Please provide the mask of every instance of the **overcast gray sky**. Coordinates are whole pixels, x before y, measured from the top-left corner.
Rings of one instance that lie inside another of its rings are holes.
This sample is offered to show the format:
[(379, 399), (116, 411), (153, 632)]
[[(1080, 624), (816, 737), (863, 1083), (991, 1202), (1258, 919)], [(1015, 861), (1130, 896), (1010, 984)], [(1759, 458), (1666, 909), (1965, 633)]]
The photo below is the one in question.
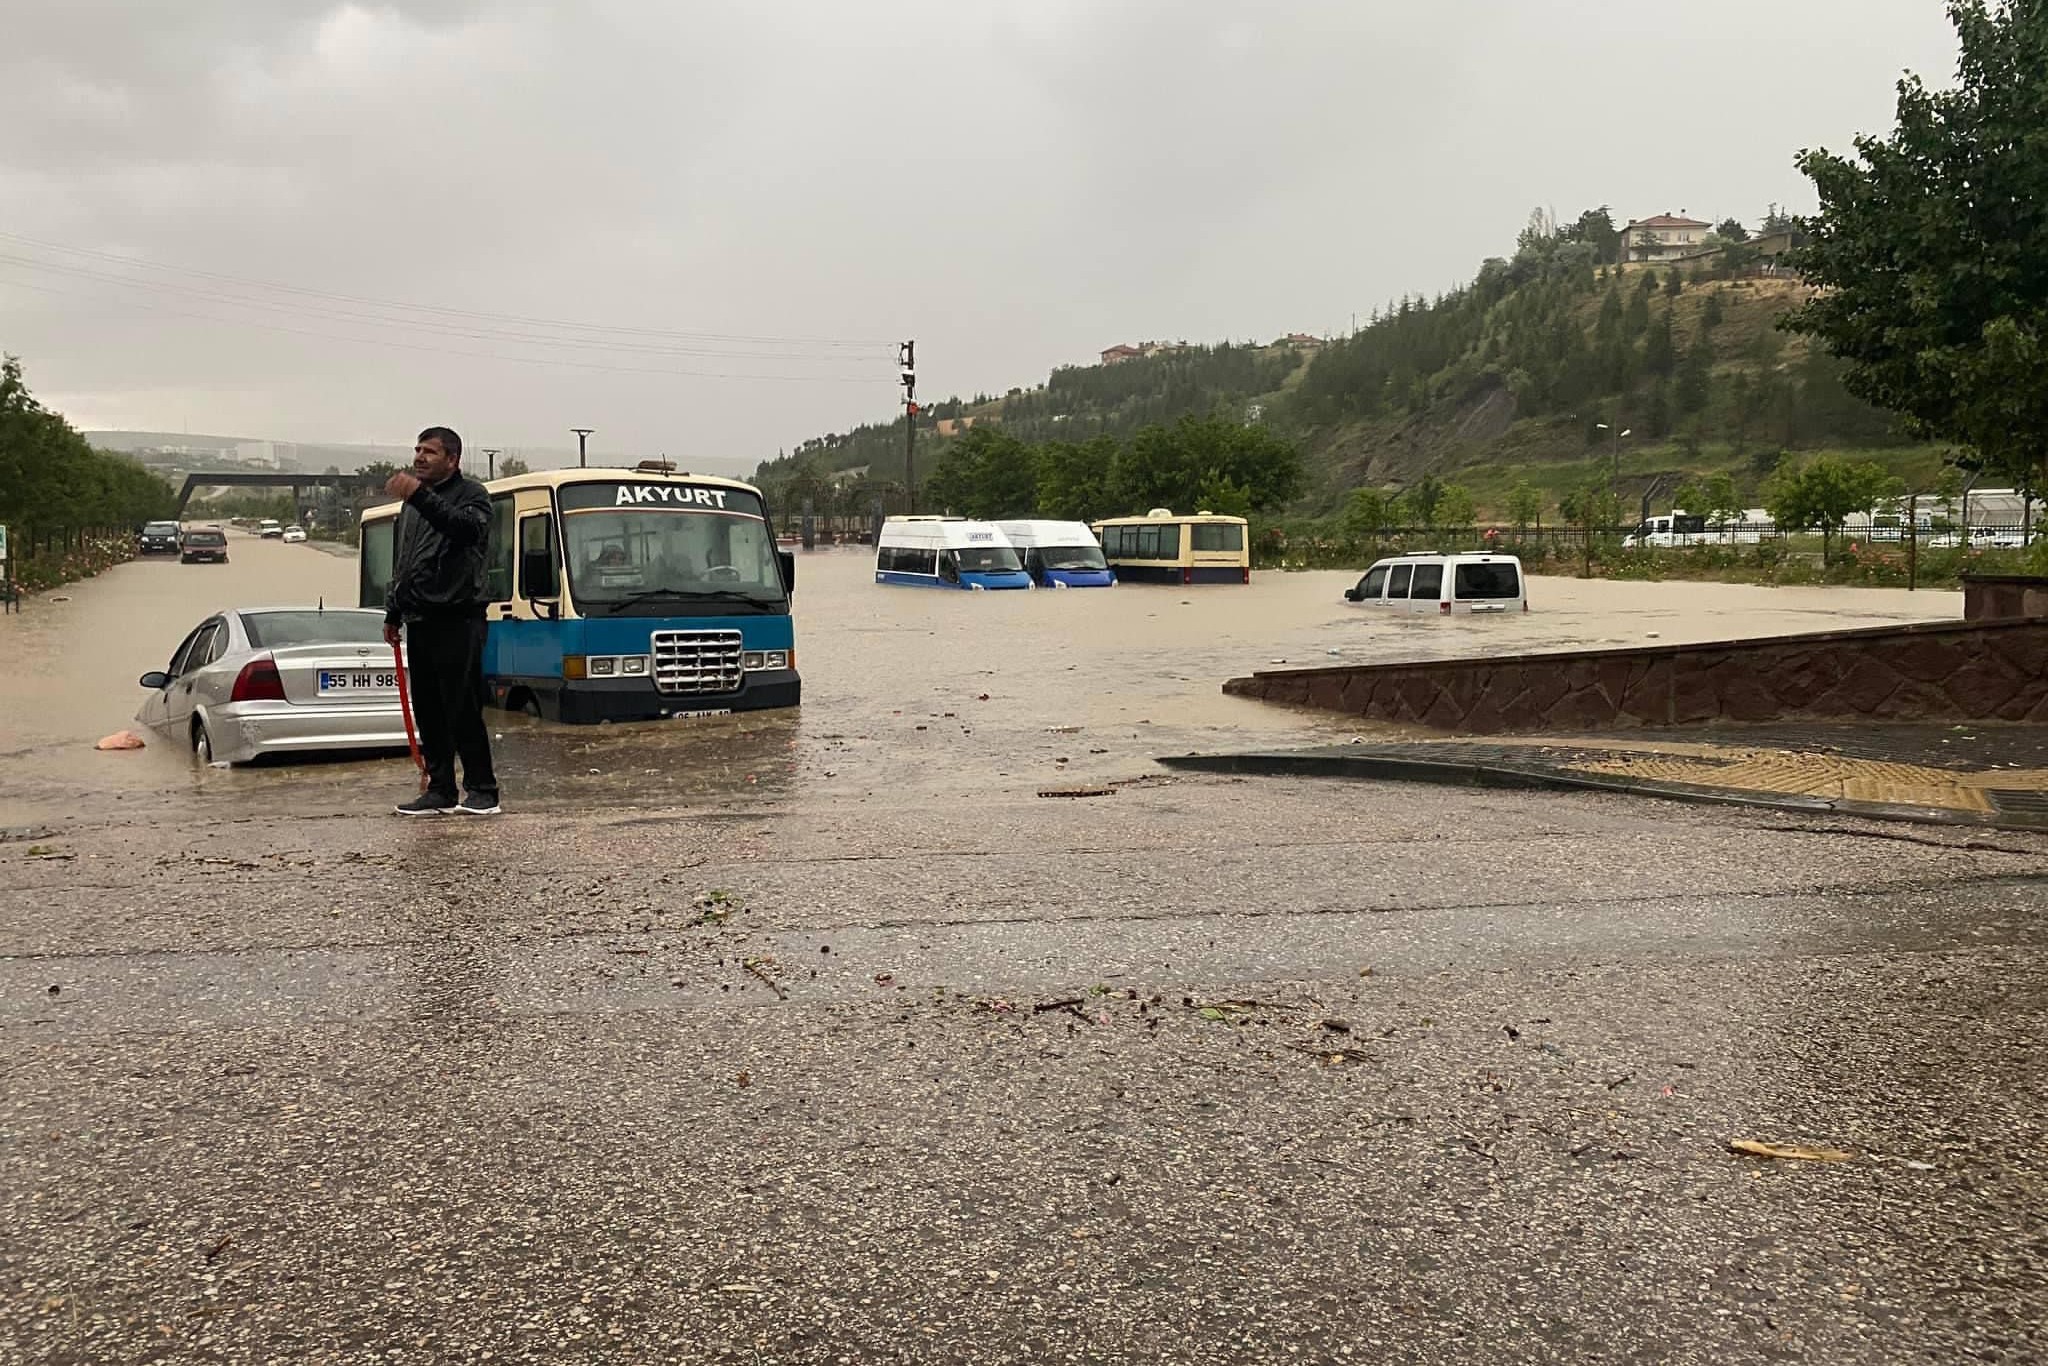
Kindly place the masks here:
[(1735, 0), (1651, 6), (1572, 0), (787, 0), (340, 4), (327, 0), (69, 0), (16, 7), (0, 55), (0, 344), (23, 357), (37, 392), (77, 424), (392, 444), (429, 421), (456, 424), (473, 445), (573, 447), (572, 424), (597, 428), (591, 449), (747, 465), (807, 437), (895, 413), (894, 341), (917, 338), (921, 397), (1025, 386), (1122, 339), (1268, 339), (1288, 331), (1337, 332), (1390, 296), (1453, 286), (1511, 244), (1532, 206), (1757, 219), (1770, 201), (1812, 207), (1792, 153), (1888, 128), (1900, 70), (1947, 82), (1955, 48), (1938, 0)]

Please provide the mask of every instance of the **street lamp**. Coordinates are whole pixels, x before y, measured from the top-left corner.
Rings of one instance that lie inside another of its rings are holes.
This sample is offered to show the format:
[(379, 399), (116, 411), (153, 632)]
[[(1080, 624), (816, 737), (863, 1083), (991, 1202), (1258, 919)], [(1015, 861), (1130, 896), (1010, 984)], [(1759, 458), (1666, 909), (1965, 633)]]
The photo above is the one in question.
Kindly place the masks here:
[(586, 447), (587, 437), (596, 429), (572, 428), (571, 430), (579, 437), (579, 468), (586, 466)]
[(1622, 429), (1617, 431), (1603, 422), (1594, 424), (1597, 430), (1609, 431), (1612, 435), (1611, 472), (1610, 484), (1618, 493), (1619, 465), (1619, 446), (1620, 440), (1632, 435), (1632, 429)]

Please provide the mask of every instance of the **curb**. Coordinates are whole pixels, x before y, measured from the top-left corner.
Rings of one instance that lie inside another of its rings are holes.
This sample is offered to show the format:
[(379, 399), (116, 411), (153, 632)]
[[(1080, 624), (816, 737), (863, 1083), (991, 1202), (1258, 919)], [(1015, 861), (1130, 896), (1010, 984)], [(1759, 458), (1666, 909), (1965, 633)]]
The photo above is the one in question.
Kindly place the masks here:
[(1155, 761), (1175, 770), (1255, 776), (1325, 777), (1360, 781), (1389, 781), (1516, 790), (1578, 791), (1640, 796), (1705, 805), (1729, 805), (1812, 815), (1832, 815), (1921, 824), (2023, 831), (2048, 831), (2048, 816), (1982, 812), (1846, 799), (1842, 800), (1649, 779), (1575, 773), (1548, 765), (1455, 761), (1376, 754), (1351, 754), (1326, 749), (1166, 756)]

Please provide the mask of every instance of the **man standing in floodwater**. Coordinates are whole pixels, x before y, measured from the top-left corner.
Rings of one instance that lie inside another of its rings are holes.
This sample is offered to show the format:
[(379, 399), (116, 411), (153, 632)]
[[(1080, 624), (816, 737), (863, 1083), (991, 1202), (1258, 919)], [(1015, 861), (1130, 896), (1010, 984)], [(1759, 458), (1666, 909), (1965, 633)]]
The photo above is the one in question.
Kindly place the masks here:
[[(492, 507), (486, 489), (460, 471), (461, 439), (452, 429), (436, 426), (423, 430), (416, 441), (413, 473), (395, 472), (384, 486), (386, 494), (405, 503), (396, 526), (394, 568), (387, 597), (384, 635), (396, 648), (404, 631), (411, 697), (428, 774), (428, 790), (395, 808), (405, 816), (496, 815), (501, 810), (488, 733), (482, 713), (486, 697), (481, 663), (486, 635), (486, 573)], [(464, 794), (458, 798), (456, 759), (460, 755)]]

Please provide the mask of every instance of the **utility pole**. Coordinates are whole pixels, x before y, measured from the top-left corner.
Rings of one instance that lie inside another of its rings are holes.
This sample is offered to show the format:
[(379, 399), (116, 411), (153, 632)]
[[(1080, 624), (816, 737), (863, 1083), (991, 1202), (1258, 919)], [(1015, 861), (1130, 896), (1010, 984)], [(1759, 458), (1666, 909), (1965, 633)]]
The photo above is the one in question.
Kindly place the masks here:
[(909, 513), (914, 514), (916, 509), (916, 484), (914, 468), (915, 422), (918, 410), (915, 398), (915, 382), (914, 339), (899, 344), (900, 383), (903, 387), (906, 428), (906, 483)]
[(483, 452), (487, 458), (487, 479), (495, 479), (495, 459), (501, 452), (501, 448), (484, 448)]
[(571, 430), (579, 437), (579, 468), (586, 467), (586, 447), (587, 437), (596, 429), (572, 428)]

